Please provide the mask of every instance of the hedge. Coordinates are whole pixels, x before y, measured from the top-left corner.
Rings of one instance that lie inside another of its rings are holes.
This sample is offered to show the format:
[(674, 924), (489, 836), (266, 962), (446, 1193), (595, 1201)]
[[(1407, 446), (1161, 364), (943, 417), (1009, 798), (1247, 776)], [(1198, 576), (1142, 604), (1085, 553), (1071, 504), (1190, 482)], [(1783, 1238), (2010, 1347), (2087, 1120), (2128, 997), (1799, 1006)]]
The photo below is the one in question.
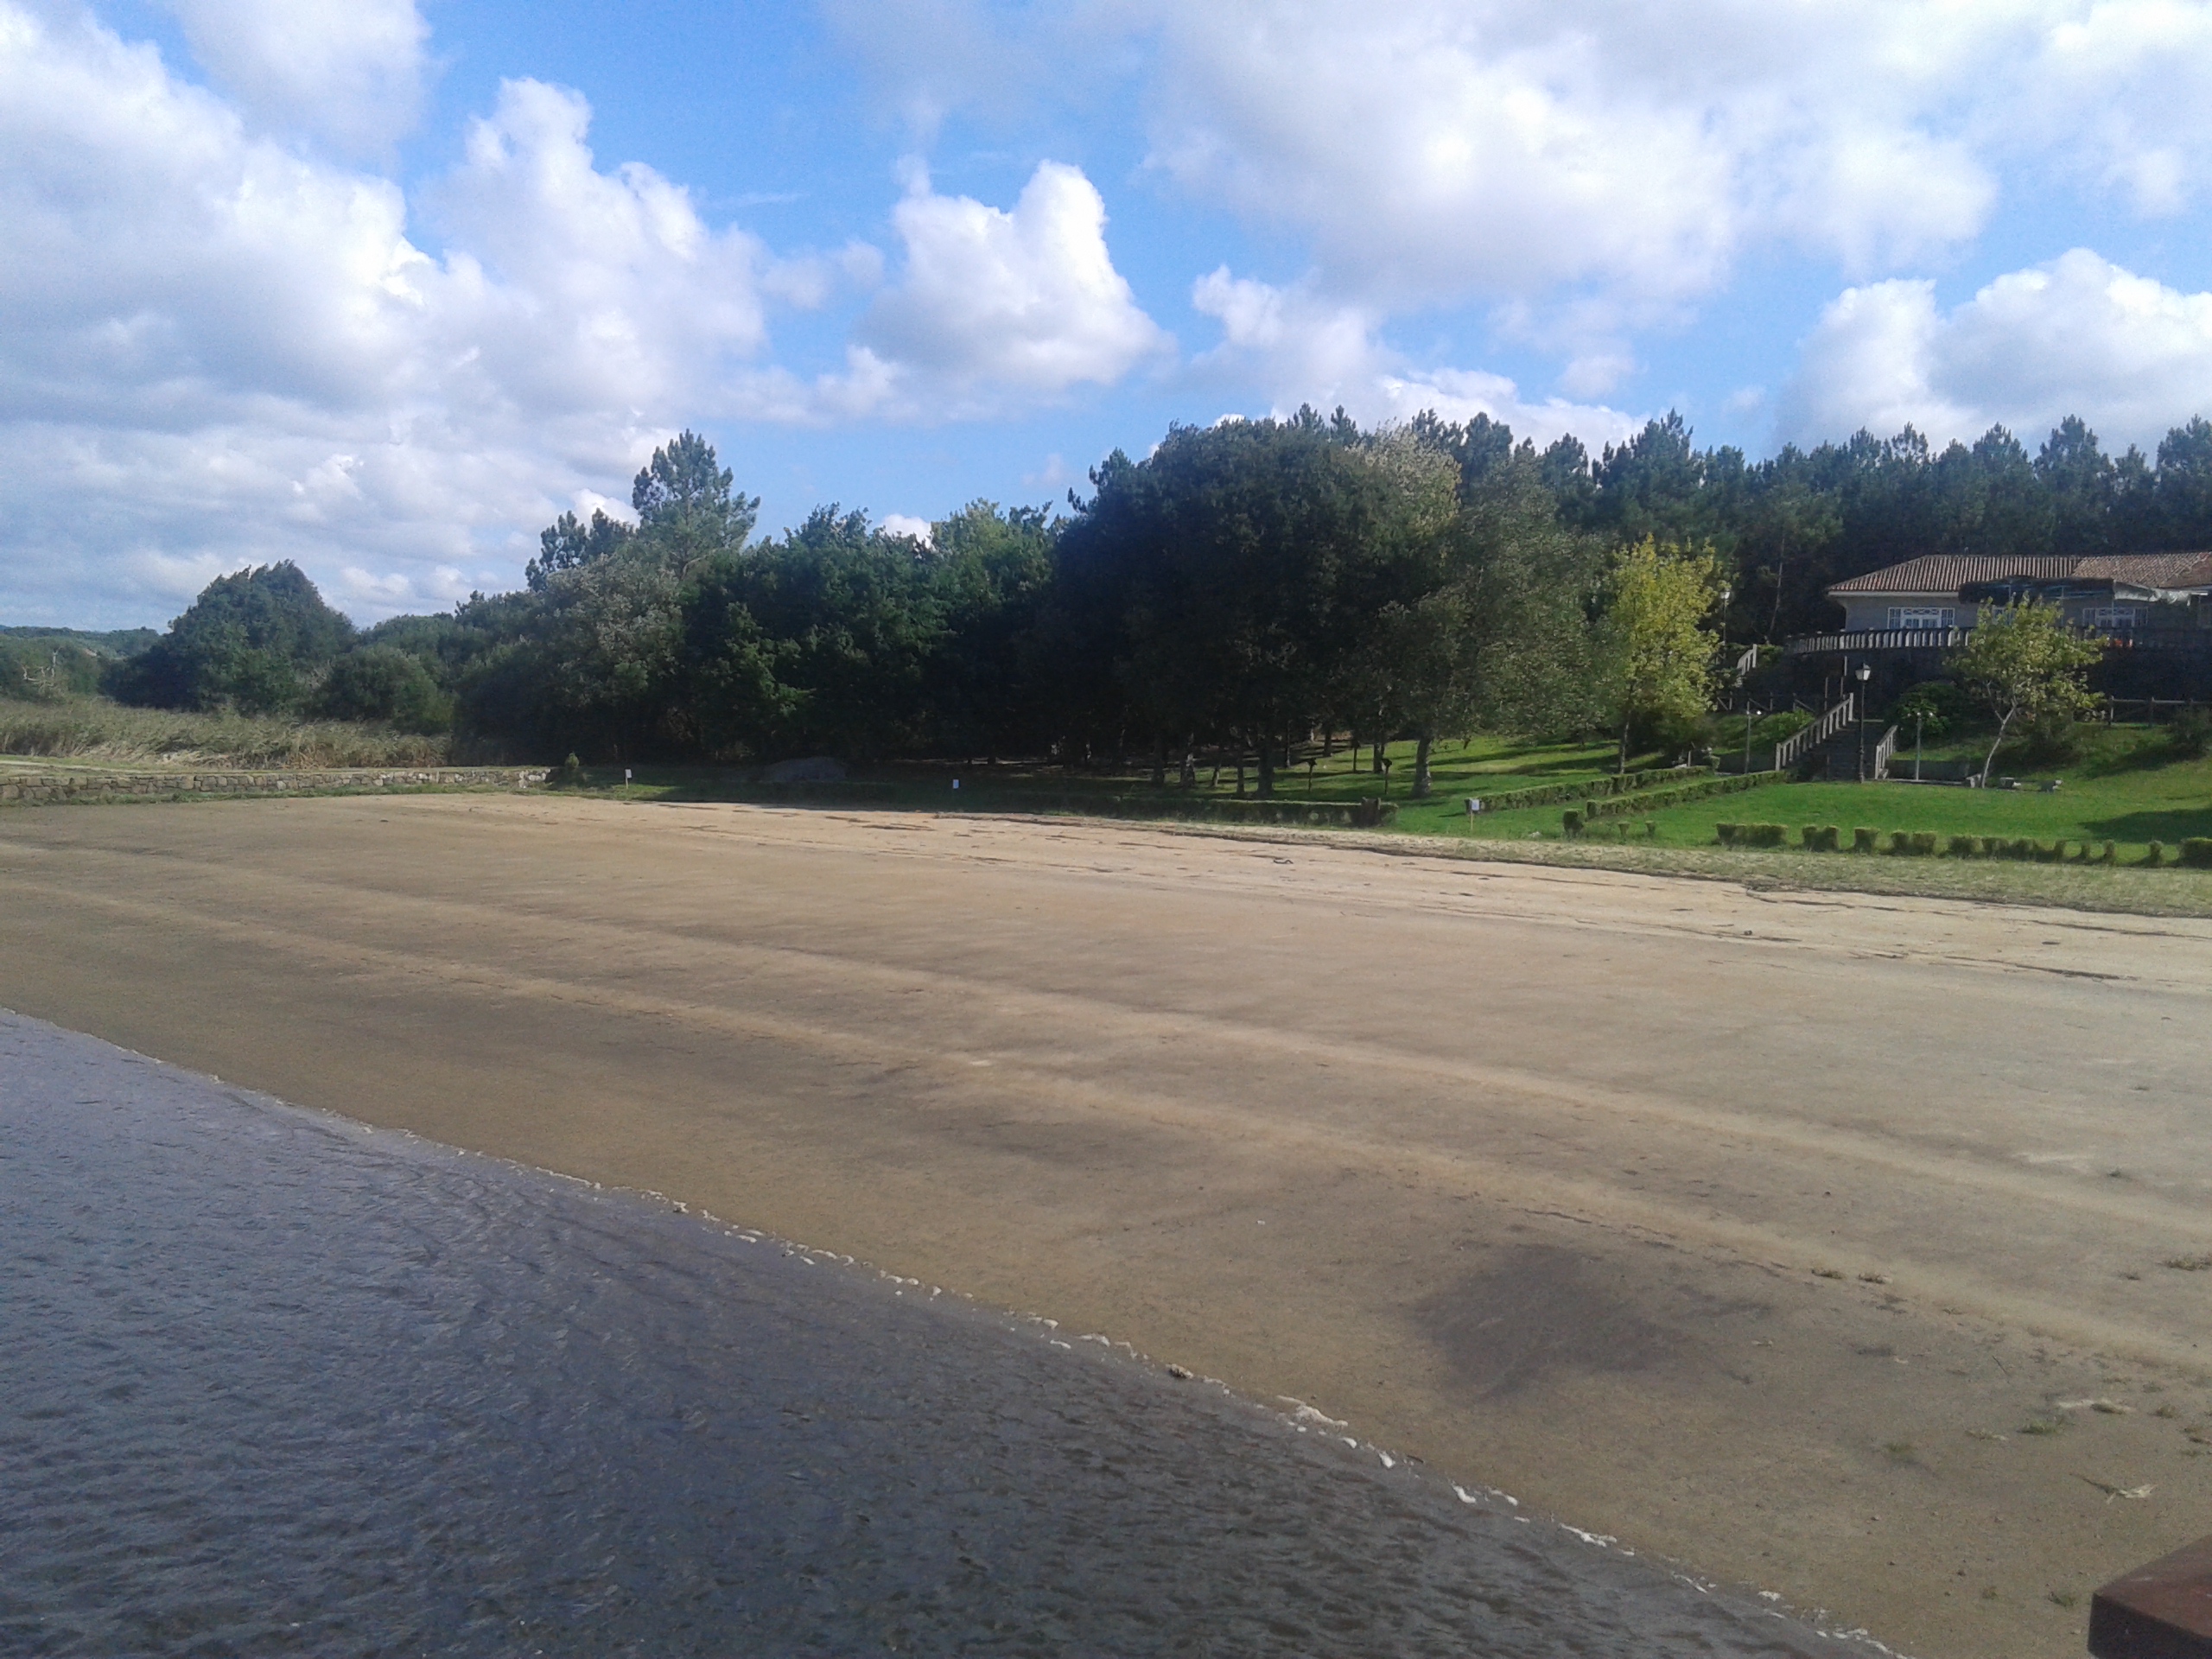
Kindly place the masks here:
[(1639, 793), (1617, 793), (1614, 798), (1586, 800), (1582, 805), (1586, 823), (1595, 817), (1668, 808), (1718, 796), (1759, 788), (1771, 783), (1788, 781), (1788, 774), (1770, 772), (1744, 774), (1711, 775), (1672, 787), (1659, 788)]
[(1624, 774), (1609, 774), (1568, 783), (1533, 786), (1478, 797), (1484, 801), (1485, 811), (1509, 810), (1569, 801), (1586, 802), (1594, 799), (1629, 794), (1656, 785), (1662, 780), (1677, 780), (1710, 776), (1710, 768), (1700, 767), (1645, 768)]

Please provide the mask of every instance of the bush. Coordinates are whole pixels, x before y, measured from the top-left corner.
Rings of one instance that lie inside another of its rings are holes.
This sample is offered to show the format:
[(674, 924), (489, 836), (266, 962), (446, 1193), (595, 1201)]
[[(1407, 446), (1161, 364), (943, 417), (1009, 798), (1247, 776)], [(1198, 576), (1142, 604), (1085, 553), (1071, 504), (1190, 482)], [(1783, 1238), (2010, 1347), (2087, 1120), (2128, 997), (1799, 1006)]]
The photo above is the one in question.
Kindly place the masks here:
[(2195, 868), (2212, 868), (2212, 837), (2187, 837), (2179, 844), (2179, 861), (2182, 864)]
[(2101, 845), (2100, 861), (2109, 865), (2117, 863), (2117, 849), (2115, 842), (2106, 840)]
[(2192, 706), (2177, 713), (2168, 727), (2165, 734), (2165, 747), (2177, 759), (2201, 759), (2212, 751), (2212, 709)]
[(1716, 832), (1722, 844), (1730, 846), (1763, 848), (1783, 848), (1788, 845), (1788, 830), (1785, 825), (1776, 823), (1726, 823), (1716, 825)]
[(447, 730), (452, 723), (453, 707), (419, 659), (391, 645), (372, 645), (350, 652), (333, 664), (312, 701), (312, 712), (323, 719), (387, 722), (402, 730), (427, 734)]
[(1980, 850), (1980, 837), (1967, 835), (1953, 835), (1948, 837), (1946, 849), (1950, 856), (1962, 858), (1978, 855)]
[(1564, 836), (1570, 839), (1579, 838), (1583, 831), (1585, 824), (1584, 812), (1579, 810), (1570, 810), (1564, 812), (1562, 818), (1562, 831)]
[(2048, 766), (2077, 761), (2083, 751), (2082, 726), (2068, 712), (2052, 712), (2036, 716), (2021, 728), (2017, 736), (2007, 740), (2005, 749), (2016, 753), (2020, 761), (2030, 766)]
[(1872, 854), (1878, 850), (1879, 830), (1865, 827), (1855, 827), (1853, 831), (1852, 852), (1856, 853)]
[(2159, 868), (2164, 861), (2163, 842), (2154, 840), (2149, 843), (2145, 858), (2144, 863), (2147, 868)]

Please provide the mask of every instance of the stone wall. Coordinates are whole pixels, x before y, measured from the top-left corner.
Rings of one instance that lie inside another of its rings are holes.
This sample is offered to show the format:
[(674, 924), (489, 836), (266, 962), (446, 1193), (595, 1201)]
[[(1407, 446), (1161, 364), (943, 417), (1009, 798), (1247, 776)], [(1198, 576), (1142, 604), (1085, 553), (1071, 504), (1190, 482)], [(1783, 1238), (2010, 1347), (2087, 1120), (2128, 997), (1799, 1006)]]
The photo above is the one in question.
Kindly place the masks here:
[(545, 770), (509, 767), (404, 767), (251, 772), (217, 771), (81, 772), (67, 770), (0, 769), (0, 804), (35, 804), (174, 799), (194, 796), (263, 796), (446, 788), (522, 788), (545, 781)]

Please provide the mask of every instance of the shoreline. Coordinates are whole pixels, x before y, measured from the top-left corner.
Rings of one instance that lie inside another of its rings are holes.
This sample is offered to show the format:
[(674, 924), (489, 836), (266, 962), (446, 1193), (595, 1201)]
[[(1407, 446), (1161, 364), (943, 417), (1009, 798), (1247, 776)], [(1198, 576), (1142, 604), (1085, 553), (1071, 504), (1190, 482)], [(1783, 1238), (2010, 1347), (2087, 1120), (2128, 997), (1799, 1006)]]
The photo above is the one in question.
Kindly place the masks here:
[(1927, 1653), (2075, 1653), (2090, 1586), (2212, 1527), (2212, 1484), (2190, 1433), (2212, 1416), (2212, 1379), (2189, 1345), (2209, 1277), (2160, 1266), (2203, 1249), (2199, 1046), (2212, 980), (2212, 930), (2197, 922), (1741, 887), (1605, 870), (1405, 858), (1310, 839), (1079, 820), (1017, 821), (454, 796), (303, 799), (242, 815), (100, 809), (0, 817), (0, 1003), (302, 1103), (567, 1173), (652, 1191), (1009, 1307), (1044, 1307), (1262, 1399), (1292, 1395), (1464, 1483), (1491, 1484), (1591, 1529)]

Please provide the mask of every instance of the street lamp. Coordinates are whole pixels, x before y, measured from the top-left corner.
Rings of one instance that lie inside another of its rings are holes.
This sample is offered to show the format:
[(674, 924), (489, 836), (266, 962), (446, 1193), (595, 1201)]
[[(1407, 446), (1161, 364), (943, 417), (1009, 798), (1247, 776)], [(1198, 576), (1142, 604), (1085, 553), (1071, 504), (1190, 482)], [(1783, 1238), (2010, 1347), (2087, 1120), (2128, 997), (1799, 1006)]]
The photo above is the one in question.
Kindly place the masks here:
[(1866, 722), (1865, 718), (1866, 694), (1872, 671), (1870, 664), (1863, 660), (1855, 674), (1860, 686), (1856, 705), (1858, 747), (1858, 781), (1863, 784), (1866, 779), (1865, 746)]

